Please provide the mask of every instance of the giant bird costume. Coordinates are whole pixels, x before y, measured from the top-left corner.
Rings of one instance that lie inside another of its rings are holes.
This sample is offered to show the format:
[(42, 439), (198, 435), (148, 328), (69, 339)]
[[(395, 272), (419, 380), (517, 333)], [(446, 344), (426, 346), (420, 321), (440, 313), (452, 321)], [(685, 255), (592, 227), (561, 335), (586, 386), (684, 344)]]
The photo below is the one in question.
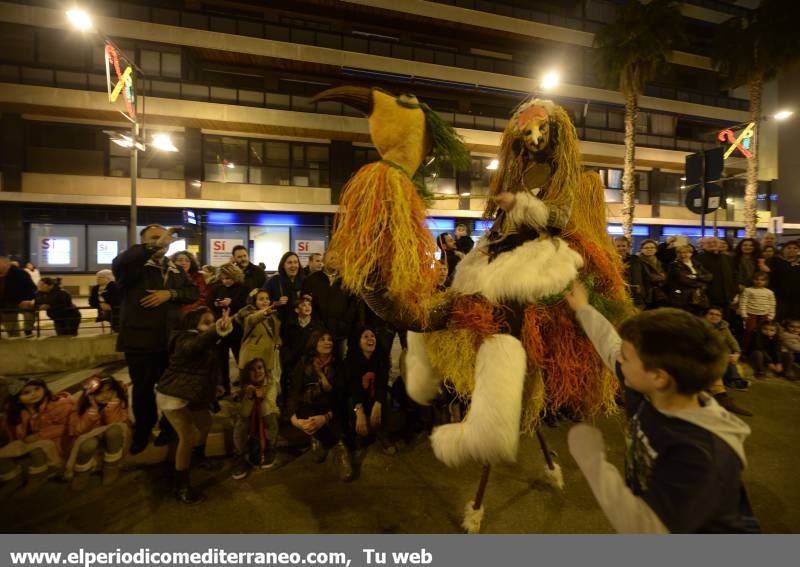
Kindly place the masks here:
[(528, 99), (516, 109), (502, 137), (498, 169), (493, 179), (484, 217), (495, 220), (493, 226), (458, 265), (451, 290), (436, 293), (435, 242), (426, 225), (426, 203), (413, 178), (428, 155), (440, 164), (449, 162), (462, 169), (469, 164), (469, 154), (455, 131), (414, 95), (394, 95), (378, 88), (338, 87), (321, 92), (315, 99), (345, 102), (367, 113), (371, 138), (382, 159), (361, 168), (345, 186), (330, 248), (339, 253), (344, 286), (361, 296), (378, 315), (399, 328), (409, 329), (405, 379), (409, 395), (420, 404), (430, 403), (443, 380), (471, 405), (463, 422), (438, 426), (430, 437), (436, 457), (451, 467), (473, 460), (485, 465), (476, 501), (469, 503), (464, 526), (470, 532), (478, 531), (482, 510), (481, 501), (492, 462), (515, 461), (521, 433), (538, 432), (551, 481), (562, 487), (560, 472), (536, 427), (546, 409), (567, 409), (574, 415), (588, 417), (613, 410), (617, 384), (575, 322), (563, 298), (574, 280), (581, 279), (590, 290), (591, 303), (614, 322), (630, 311), (619, 261), (607, 236), (603, 188), (596, 173), (583, 173), (575, 130), (565, 111), (548, 100)]

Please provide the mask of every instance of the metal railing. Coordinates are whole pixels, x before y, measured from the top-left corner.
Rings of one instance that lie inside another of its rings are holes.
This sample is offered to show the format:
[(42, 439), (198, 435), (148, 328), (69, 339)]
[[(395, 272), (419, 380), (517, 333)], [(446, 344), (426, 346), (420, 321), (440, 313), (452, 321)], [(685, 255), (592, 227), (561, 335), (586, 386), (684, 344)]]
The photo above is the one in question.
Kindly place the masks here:
[[(4, 309), (0, 311), (0, 339), (29, 338), (36, 338), (54, 336), (69, 336), (65, 334), (59, 335), (57, 328), (74, 321), (74, 317), (59, 319), (53, 319), (47, 316), (43, 310)], [(110, 321), (97, 321), (98, 309), (88, 306), (75, 306), (82, 316), (78, 322), (76, 335), (87, 334), (92, 335), (113, 333)]]

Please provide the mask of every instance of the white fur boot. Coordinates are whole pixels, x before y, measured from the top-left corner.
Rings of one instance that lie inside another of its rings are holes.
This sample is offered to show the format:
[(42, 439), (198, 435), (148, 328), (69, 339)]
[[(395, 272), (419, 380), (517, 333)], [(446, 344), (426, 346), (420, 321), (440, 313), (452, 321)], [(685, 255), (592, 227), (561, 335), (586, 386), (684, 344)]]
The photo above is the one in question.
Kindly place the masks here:
[(426, 350), (424, 334), (409, 331), (407, 335), (408, 347), (405, 359), (405, 371), (404, 378), (408, 395), (417, 403), (427, 405), (437, 395), (441, 378), (437, 376), (428, 359)]
[(449, 466), (458, 466), (469, 460), (484, 462), (515, 461), (519, 442), (519, 427), (523, 389), (527, 360), (521, 341), (509, 335), (494, 335), (485, 340), (477, 353), (475, 374), (475, 386), (468, 415), (462, 423), (445, 425), (436, 428), (431, 437), (434, 452), (437, 458)]

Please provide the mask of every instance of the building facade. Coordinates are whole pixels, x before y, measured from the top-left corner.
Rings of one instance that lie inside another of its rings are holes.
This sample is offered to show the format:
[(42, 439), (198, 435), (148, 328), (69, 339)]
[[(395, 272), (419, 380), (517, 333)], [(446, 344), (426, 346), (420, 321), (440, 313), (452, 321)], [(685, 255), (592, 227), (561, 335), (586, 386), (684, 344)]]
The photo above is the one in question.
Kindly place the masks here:
[[(501, 134), (513, 108), (531, 93), (553, 99), (567, 109), (579, 133), (585, 166), (598, 170), (605, 185), (612, 232), (618, 231), (623, 154), (623, 97), (603, 84), (594, 60), (593, 33), (614, 19), (618, 2), (607, 0), (524, 1), (520, 0), (277, 0), (272, 2), (207, 0), (97, 1), (85, 4), (98, 26), (140, 67), (134, 78), (145, 143), (156, 132), (169, 132), (179, 152), (165, 153), (149, 148), (138, 156), (139, 223), (186, 224), (187, 214), (198, 221), (186, 242), (206, 262), (221, 263), (227, 248), (241, 241), (272, 270), (286, 248), (313, 251), (325, 246), (342, 186), (357, 168), (378, 158), (369, 141), (367, 121), (352, 109), (334, 102), (311, 103), (311, 96), (330, 86), (353, 84), (414, 93), (457, 127), (472, 151), (472, 169), (427, 179), (437, 197), (430, 211), (433, 232), (451, 230), (458, 220), (468, 221), (478, 233), (486, 224), (479, 220)], [(0, 2), (1, 249), (50, 271), (80, 274), (106, 267), (113, 252), (127, 247), (130, 153), (110, 139), (128, 130), (123, 102), (109, 103), (103, 42), (96, 34), (71, 30), (59, 2), (52, 1)], [(664, 76), (646, 88), (637, 125), (635, 237), (698, 233), (698, 218), (684, 207), (683, 171), (685, 154), (717, 146), (717, 131), (749, 120), (748, 103), (723, 89), (707, 55), (715, 26), (743, 8), (724, 2), (696, 0), (681, 6), (691, 38), (691, 52), (674, 52)], [(743, 227), (742, 180), (726, 182), (726, 203), (708, 222), (731, 236)], [(759, 191), (759, 207), (767, 217), (775, 203), (774, 183), (765, 178)], [(561, 72), (561, 84), (551, 92), (539, 93), (539, 76), (550, 68)], [(742, 160), (729, 164), (730, 176), (745, 171)], [(52, 246), (62, 246), (62, 254), (52, 254)]]

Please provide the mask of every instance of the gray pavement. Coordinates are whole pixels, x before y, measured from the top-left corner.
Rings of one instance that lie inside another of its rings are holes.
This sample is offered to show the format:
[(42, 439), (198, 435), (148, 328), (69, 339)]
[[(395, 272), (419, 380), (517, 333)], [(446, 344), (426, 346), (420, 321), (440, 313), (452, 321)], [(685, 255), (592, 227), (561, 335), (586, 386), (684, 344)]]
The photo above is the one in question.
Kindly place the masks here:
[[(32, 497), (11, 499), (7, 504), (13, 512), (2, 514), (2, 532), (172, 533), (459, 533), (464, 504), (473, 497), (480, 473), (479, 465), (450, 470), (436, 460), (425, 437), (393, 456), (373, 446), (359, 456), (358, 477), (351, 483), (340, 483), (331, 464), (315, 465), (308, 454), (292, 455), (283, 451), (279, 468), (254, 472), (244, 481), (232, 480), (230, 458), (221, 472), (198, 472), (193, 476), (208, 497), (204, 504), (191, 508), (178, 504), (171, 496), (167, 464), (138, 465), (126, 470), (115, 485), (101, 488), (98, 476), (87, 491), (76, 495), (66, 483), (53, 480)], [(517, 464), (493, 468), (485, 501), (487, 509), (482, 528), (483, 533), (607, 533), (612, 531), (565, 446), (569, 422), (562, 422), (558, 428), (544, 430), (563, 468), (566, 488), (559, 492), (542, 483), (543, 460), (535, 439), (524, 437)], [(800, 487), (796, 472), (800, 466), (798, 410), (800, 406), (800, 384), (772, 378), (754, 384), (749, 392), (731, 394), (757, 415), (747, 420), (754, 431), (746, 446), (750, 465), (744, 477), (755, 511), (766, 532), (800, 532)], [(620, 415), (597, 420), (604, 432), (611, 462), (621, 466), (623, 455), (623, 421)], [(151, 449), (143, 461), (160, 461), (166, 452)]]

